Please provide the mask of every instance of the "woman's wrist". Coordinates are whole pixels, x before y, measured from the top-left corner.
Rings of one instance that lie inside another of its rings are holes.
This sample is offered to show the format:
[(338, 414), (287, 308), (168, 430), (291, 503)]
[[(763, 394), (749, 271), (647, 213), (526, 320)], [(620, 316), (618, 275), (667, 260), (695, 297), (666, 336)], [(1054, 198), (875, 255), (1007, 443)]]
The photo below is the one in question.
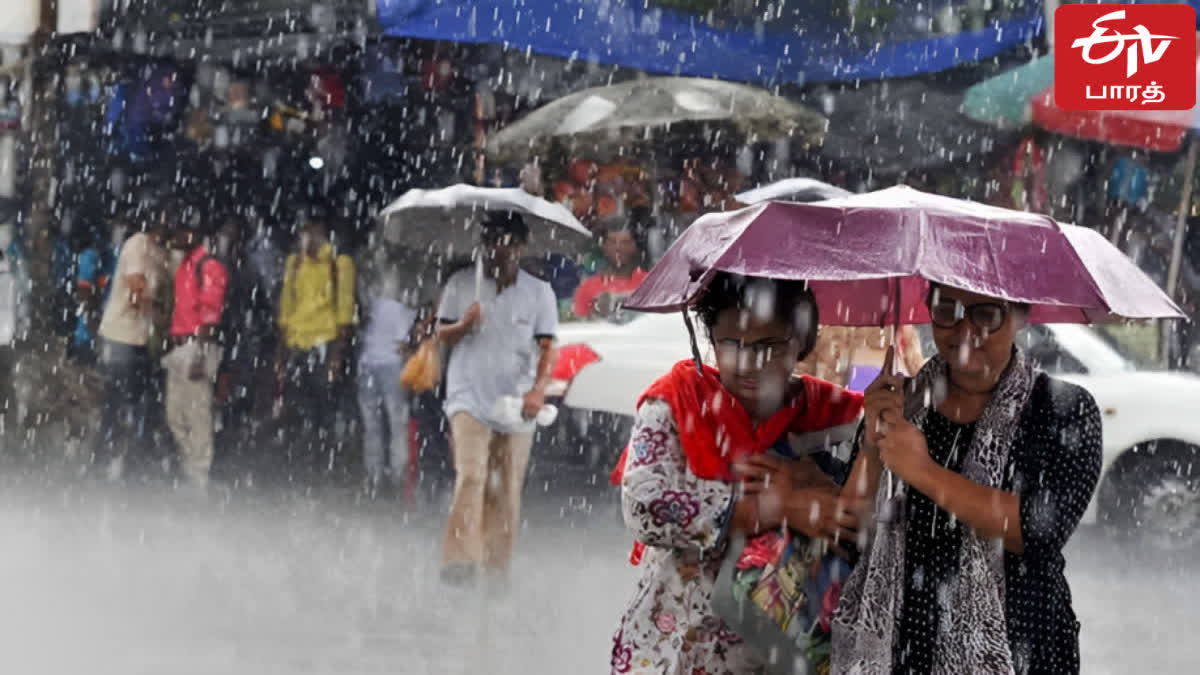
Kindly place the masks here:
[(912, 488), (928, 497), (945, 510), (946, 506), (940, 501), (945, 491), (939, 487), (947, 474), (952, 473), (930, 458), (919, 470), (910, 472), (908, 476), (904, 478)]
[(735, 504), (734, 523), (734, 529), (739, 530), (748, 535), (757, 534), (761, 528), (760, 513), (757, 494), (747, 495), (743, 493)]
[(794, 529), (811, 536), (816, 536), (814, 527), (824, 515), (821, 510), (829, 499), (828, 491), (811, 488), (798, 488), (792, 491), (786, 507), (787, 522), (791, 524)]

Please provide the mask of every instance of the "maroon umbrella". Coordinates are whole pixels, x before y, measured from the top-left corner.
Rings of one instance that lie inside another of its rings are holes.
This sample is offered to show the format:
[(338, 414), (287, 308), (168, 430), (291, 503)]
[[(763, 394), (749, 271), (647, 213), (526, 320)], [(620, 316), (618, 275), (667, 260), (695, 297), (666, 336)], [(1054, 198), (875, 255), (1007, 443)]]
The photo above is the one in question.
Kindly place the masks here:
[(1045, 216), (929, 194), (902, 186), (816, 203), (769, 202), (736, 211), (708, 214), (691, 225), (625, 303), (626, 308), (657, 312), (680, 311), (692, 302), (716, 272), (810, 281), (819, 304), (822, 324), (854, 326), (928, 323), (929, 317), (924, 301), (930, 281), (1032, 306), (1031, 321), (1038, 323), (1091, 323), (1121, 317), (1135, 319), (1183, 317), (1178, 307), (1127, 258), (1104, 240)]

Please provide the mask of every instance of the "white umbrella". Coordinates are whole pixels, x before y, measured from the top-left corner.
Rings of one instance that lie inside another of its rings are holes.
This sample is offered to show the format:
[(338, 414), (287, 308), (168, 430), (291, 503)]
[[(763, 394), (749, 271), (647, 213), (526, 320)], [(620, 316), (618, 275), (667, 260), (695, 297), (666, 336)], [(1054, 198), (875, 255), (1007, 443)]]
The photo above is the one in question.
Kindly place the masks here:
[(738, 194), (735, 199), (742, 204), (751, 205), (766, 201), (783, 200), (809, 202), (846, 197), (851, 196), (851, 192), (842, 188), (811, 178), (788, 178)]
[(519, 188), (491, 188), (460, 184), (436, 190), (412, 189), (383, 209), (379, 214), (383, 222), (383, 237), (388, 241), (431, 252), (444, 253), (448, 257), (470, 253), (478, 244), (478, 224), (489, 211), (511, 211), (520, 213), (530, 228), (529, 252), (535, 254), (563, 253), (575, 254), (585, 247), (591, 234), (566, 208), (533, 195)]
[(488, 143), (488, 152), (500, 157), (524, 156), (541, 151), (549, 140), (555, 137), (570, 138), (577, 142), (609, 147), (635, 144), (644, 139), (646, 130), (682, 122), (728, 123), (747, 135), (774, 136), (792, 135), (807, 140), (819, 140), (826, 124), (825, 118), (814, 111), (761, 88), (704, 78), (652, 77), (583, 90), (557, 100), (536, 110), (493, 135)]

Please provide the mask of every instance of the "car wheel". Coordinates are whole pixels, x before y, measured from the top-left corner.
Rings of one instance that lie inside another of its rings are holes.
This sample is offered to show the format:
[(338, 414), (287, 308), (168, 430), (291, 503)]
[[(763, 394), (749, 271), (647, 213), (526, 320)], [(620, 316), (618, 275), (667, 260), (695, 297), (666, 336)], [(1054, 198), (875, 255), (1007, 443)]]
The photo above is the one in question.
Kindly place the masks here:
[(1126, 539), (1135, 539), (1153, 549), (1165, 553), (1187, 552), (1200, 548), (1200, 448), (1172, 442), (1155, 442), (1136, 447), (1125, 453), (1112, 468), (1101, 492), (1101, 522), (1111, 533)]
[(633, 425), (633, 418), (609, 413), (592, 412), (591, 417), (587, 445), (589, 449), (588, 464), (593, 470), (602, 471), (606, 477), (612, 470), (629, 442)]

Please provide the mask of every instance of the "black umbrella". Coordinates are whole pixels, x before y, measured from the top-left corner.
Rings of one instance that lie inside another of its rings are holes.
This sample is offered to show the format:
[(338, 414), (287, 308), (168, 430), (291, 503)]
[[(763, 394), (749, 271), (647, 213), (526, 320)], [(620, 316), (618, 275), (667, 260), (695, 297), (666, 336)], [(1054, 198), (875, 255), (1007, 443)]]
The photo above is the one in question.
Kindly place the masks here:
[(1017, 132), (1001, 130), (972, 120), (961, 113), (962, 91), (933, 88), (924, 81), (892, 81), (870, 84), (816, 95), (829, 121), (819, 153), (823, 158), (868, 169), (875, 173), (886, 175), (962, 164), (989, 154), (997, 147), (1003, 147)]

